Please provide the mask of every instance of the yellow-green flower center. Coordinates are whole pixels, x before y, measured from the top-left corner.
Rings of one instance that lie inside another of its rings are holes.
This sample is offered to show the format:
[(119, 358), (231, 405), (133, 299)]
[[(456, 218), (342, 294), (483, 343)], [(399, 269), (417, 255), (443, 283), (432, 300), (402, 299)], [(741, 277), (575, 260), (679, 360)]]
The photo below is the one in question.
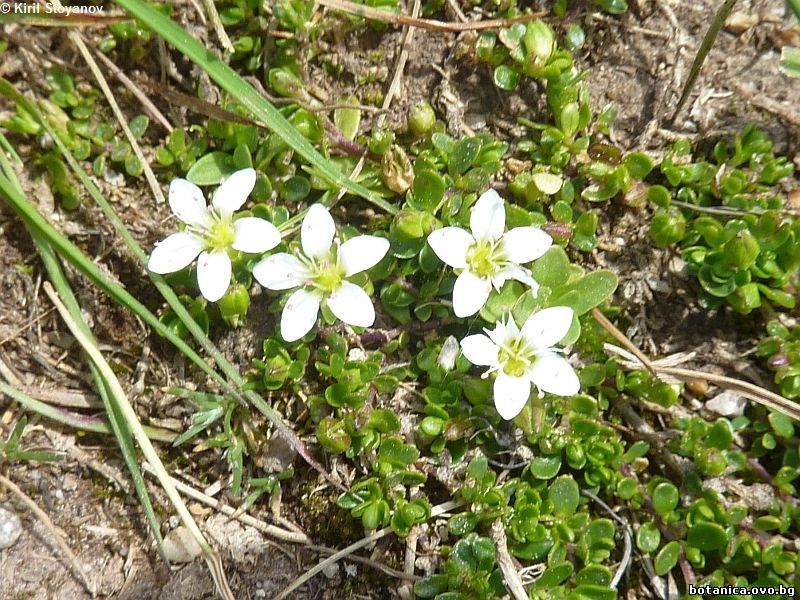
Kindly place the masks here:
[(328, 263), (320, 266), (316, 272), (314, 282), (315, 286), (325, 293), (329, 294), (335, 291), (340, 286), (345, 274), (344, 269), (337, 263)]
[(467, 254), (467, 262), (471, 272), (481, 277), (491, 277), (502, 267), (503, 257), (499, 249), (492, 240), (479, 240), (468, 249)]
[(498, 360), (504, 372), (509, 375), (516, 377), (522, 377), (535, 360), (535, 355), (532, 353), (523, 338), (514, 340), (509, 344), (504, 344), (499, 350)]
[(232, 223), (227, 220), (220, 220), (213, 223), (208, 229), (205, 234), (205, 239), (208, 249), (212, 251), (221, 251), (226, 250), (231, 247), (235, 239), (235, 231)]

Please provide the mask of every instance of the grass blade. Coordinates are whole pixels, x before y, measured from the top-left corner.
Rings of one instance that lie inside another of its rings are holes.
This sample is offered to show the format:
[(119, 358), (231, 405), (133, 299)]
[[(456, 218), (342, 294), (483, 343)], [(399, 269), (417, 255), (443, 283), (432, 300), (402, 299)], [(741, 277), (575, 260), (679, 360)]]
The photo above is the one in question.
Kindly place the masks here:
[(712, 47), (722, 27), (736, 4), (737, 0), (725, 0), (721, 7), (717, 11), (711, 24), (705, 34), (691, 66), (688, 78), (683, 87), (680, 98), (674, 112), (669, 120), (670, 123), (674, 122), (676, 118), (682, 109), (694, 85), (706, 58)]
[[(139, 466), (131, 432), (120, 411), (114, 397), (108, 393), (108, 383), (94, 364), (90, 364), (90, 369), (98, 391), (103, 403), (106, 415), (134, 484), (135, 489), (143, 508), (151, 530), (160, 548), (163, 541), (160, 530), (160, 525), (145, 485), (143, 476)], [(38, 231), (30, 231), (48, 275), (67, 308), (75, 323), (89, 340), (97, 344), (83, 316), (80, 306), (62, 269), (59, 261), (51, 246)], [(4, 171), (18, 192), (22, 192), (22, 188), (6, 158), (3, 154), (0, 159)]]
[[(279, 432), (307, 463), (338, 489), (343, 489), (341, 484), (332, 480), (325, 469), (315, 459), (299, 438), (274, 410), (255, 391), (239, 392), (244, 381), (236, 368), (226, 359), (191, 316), (176, 294), (160, 276), (147, 272), (154, 284), (187, 329), (203, 348), (214, 360), (229, 379), (231, 383), (224, 379), (179, 338), (163, 326), (159, 320), (121, 287), (107, 281), (100, 275), (98, 280), (84, 272), (105, 291), (104, 285), (116, 293), (107, 292), (112, 298), (138, 315), (157, 331), (161, 333), (192, 361), (222, 386), (232, 397), (245, 404), (249, 401), (276, 426)], [(97, 187), (85, 173), (36, 106), (16, 90), (10, 82), (0, 78), (0, 93), (22, 104), (46, 129), (59, 148), (68, 163), (134, 255), (144, 267), (148, 256), (135, 240)], [(32, 218), (35, 212), (42, 227), (46, 226), (65, 246), (82, 256), (81, 252), (49, 225), (23, 197), (20, 209), (24, 208)], [(96, 274), (100, 274), (95, 264), (83, 257), (81, 264)], [(130, 298), (134, 304), (128, 304), (125, 298)], [(81, 266), (73, 263), (80, 270)]]
[[(0, 391), (14, 400), (27, 409), (64, 425), (87, 432), (102, 434), (112, 434), (113, 430), (107, 422), (101, 418), (72, 412), (62, 408), (56, 407), (36, 399), (7, 383), (0, 381)], [(176, 437), (174, 433), (167, 430), (148, 426), (142, 426), (146, 434), (151, 440), (169, 443), (173, 442)]]
[(117, 406), (122, 417), (130, 428), (145, 458), (156, 471), (158, 480), (183, 522), (202, 550), (220, 595), (227, 600), (233, 600), (233, 596), (228, 586), (221, 560), (219, 556), (208, 543), (187, 508), (154, 448), (147, 437), (134, 410), (115, 375), (96, 345), (75, 321), (50, 284), (45, 281), (43, 288), (57, 309), (70, 331), (84, 350), (93, 364), (98, 370), (107, 386), (109, 394), (114, 397)]
[(365, 199), (374, 205), (391, 214), (396, 214), (397, 208), (362, 186), (352, 181), (313, 147), (283, 116), (272, 104), (232, 69), (186, 31), (170, 19), (141, 0), (115, 0), (115, 3), (133, 15), (172, 46), (200, 67), (241, 105), (279, 136), (302, 157), (319, 170), (320, 174), (333, 183)]

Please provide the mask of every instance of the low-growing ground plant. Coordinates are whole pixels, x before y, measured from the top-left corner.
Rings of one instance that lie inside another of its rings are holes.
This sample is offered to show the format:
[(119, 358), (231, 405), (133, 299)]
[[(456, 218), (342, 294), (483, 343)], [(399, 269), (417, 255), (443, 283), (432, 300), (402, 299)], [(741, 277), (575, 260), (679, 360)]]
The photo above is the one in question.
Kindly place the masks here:
[[(760, 330), (750, 352), (762, 358), (784, 400), (800, 396), (800, 334), (794, 318), (800, 280), (800, 225), (785, 193), (796, 168), (754, 124), (710, 147), (679, 139), (657, 154), (623, 149), (613, 141), (615, 106), (595, 107), (576, 53), (587, 41), (570, 2), (555, 2), (551, 18), (513, 21), (460, 39), (458, 59), (487, 68), (486, 82), (503, 98), (527, 88), (543, 95), (540, 110), (517, 119), (519, 136), (451, 131), (427, 99), (411, 105), (403, 125), (391, 129), (369, 112), (384, 99), (371, 94), (374, 72), (332, 106), (321, 101), (305, 68), (312, 62), (340, 81), (352, 75), (330, 49), (327, 28), (341, 27), (346, 34), (379, 35), (388, 24), (352, 11), (317, 12), (311, 0), (223, 1), (214, 15), (234, 47), (221, 61), (170, 19), (172, 9), (126, 0), (117, 3), (136, 18), (113, 23), (95, 43), (112, 60), (139, 64), (158, 36), (220, 86), (219, 101), (208, 102), (198, 83), (185, 103), (206, 112), (159, 136), (144, 115), (129, 119), (133, 140), (123, 141), (94, 83), (60, 69), (48, 70), (45, 89), (34, 95), (20, 82), (0, 81), (0, 91), (8, 100), (0, 193), (26, 225), (48, 267), (48, 248), (130, 310), (189, 359), (184, 379), (159, 392), (186, 403), (185, 430), (168, 438), (176, 455), (217, 463), (241, 512), (286, 503), (305, 516), (328, 543), (389, 534), (426, 561), (407, 562), (408, 594), (439, 600), (521, 598), (582, 600), (687, 595), (690, 585), (797, 587), (799, 512), (795, 483), (800, 467), (794, 409), (746, 403), (741, 396), (716, 410), (703, 375), (671, 376), (630, 348), (631, 342), (608, 321), (624, 322), (617, 272), (595, 257), (611, 211), (631, 212), (645, 223), (653, 248), (683, 265), (700, 314), (724, 314), (735, 327)], [(75, 224), (90, 199), (97, 202), (166, 303), (152, 293), (138, 301), (52, 226), (13, 175), (14, 147), (24, 147)], [(133, 146), (147, 145), (172, 216), (152, 246), (141, 249), (87, 173), (140, 186), (143, 170)], [(92, 422), (93, 432), (116, 434), (157, 540), (161, 535), (122, 419), (98, 377), (110, 424)], [(256, 354), (237, 366), (214, 343), (244, 333), (257, 336)], [(40, 460), (46, 456), (17, 449), (26, 422), (21, 419), (0, 454), (14, 460)], [(502, 20), (524, 16), (526, 7), (513, 2), (479, 4)], [(75, 427), (81, 420), (43, 409), (14, 391), (22, 406)], [(320, 509), (313, 492), (301, 498), (301, 484), (329, 485), (330, 505)], [(266, 460), (280, 438), (304, 460)], [(589, 2), (612, 16), (626, 13), (624, 0)], [(230, 593), (212, 552), (204, 547), (221, 595)], [(396, 15), (402, 7), (393, 0), (357, 3)], [(327, 525), (332, 510), (349, 523), (342, 533)], [(439, 15), (444, 2), (422, 2), (422, 16)]]

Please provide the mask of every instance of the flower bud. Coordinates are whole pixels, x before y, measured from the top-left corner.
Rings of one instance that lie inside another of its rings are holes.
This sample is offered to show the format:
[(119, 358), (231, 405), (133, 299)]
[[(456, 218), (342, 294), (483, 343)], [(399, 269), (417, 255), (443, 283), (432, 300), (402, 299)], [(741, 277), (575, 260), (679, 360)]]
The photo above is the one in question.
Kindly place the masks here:
[(428, 212), (409, 209), (402, 209), (395, 217), (391, 226), (391, 233), (397, 238), (403, 240), (412, 240), (426, 237), (437, 228), (437, 221), (435, 217)]
[(777, 369), (784, 366), (788, 365), (790, 361), (788, 355), (782, 352), (771, 357), (768, 361), (768, 366), (772, 369)]
[(250, 303), (250, 298), (247, 289), (242, 284), (238, 283), (229, 288), (228, 292), (218, 301), (218, 305), (221, 315), (227, 324), (233, 327), (237, 327), (243, 323), (247, 313)]
[(555, 37), (553, 31), (547, 24), (538, 19), (529, 23), (524, 38), (524, 44), (534, 63), (538, 66), (544, 66), (552, 54), (555, 46)]
[(415, 135), (421, 135), (427, 132), (432, 128), (436, 121), (436, 115), (432, 106), (428, 101), (422, 100), (413, 107), (410, 112), (408, 118), (408, 127)]
[(368, 143), (368, 147), (369, 151), (377, 155), (384, 155), (389, 149), (393, 143), (395, 138), (393, 132), (383, 129), (378, 128), (373, 131)]
[(270, 87), (280, 96), (298, 99), (299, 100), (309, 100), (308, 95), (304, 88), (303, 83), (296, 75), (287, 69), (276, 68), (269, 70), (268, 79)]
[(743, 229), (733, 238), (724, 244), (723, 250), (726, 261), (731, 265), (741, 270), (749, 269), (755, 262), (760, 251), (760, 247), (757, 240), (747, 229)]
[(663, 209), (657, 211), (651, 222), (650, 231), (650, 235), (658, 247), (664, 248), (679, 241), (684, 237), (686, 230), (686, 222), (681, 212), (677, 208)]
[(414, 173), (412, 164), (404, 150), (399, 146), (393, 145), (383, 157), (382, 164), (382, 179), (385, 185), (391, 190), (398, 194), (403, 194), (410, 188), (414, 180)]

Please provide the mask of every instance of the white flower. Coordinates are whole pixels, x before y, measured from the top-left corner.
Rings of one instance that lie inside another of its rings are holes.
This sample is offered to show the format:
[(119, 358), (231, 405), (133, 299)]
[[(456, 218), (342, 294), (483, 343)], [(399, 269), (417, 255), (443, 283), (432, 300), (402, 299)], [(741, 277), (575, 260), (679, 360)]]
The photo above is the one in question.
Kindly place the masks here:
[(222, 298), (230, 285), (232, 266), (228, 251), (233, 250), (249, 253), (262, 253), (275, 247), (280, 241), (280, 235), (276, 227), (266, 220), (254, 217), (246, 217), (233, 220), (233, 213), (242, 206), (255, 185), (256, 173), (252, 168), (236, 171), (220, 185), (213, 197), (211, 206), (207, 206), (202, 191), (193, 183), (180, 178), (172, 180), (169, 190), (169, 204), (172, 211), (186, 226), (184, 230), (171, 235), (156, 245), (148, 261), (148, 269), (154, 273), (163, 274), (179, 271), (188, 265), (199, 255), (197, 275), (200, 292), (208, 301), (215, 302)]
[(383, 258), (389, 249), (390, 243), (386, 239), (368, 235), (357, 236), (340, 244), (335, 238), (335, 224), (328, 210), (320, 203), (310, 207), (301, 225), (301, 251), (296, 254), (278, 253), (261, 260), (253, 269), (253, 275), (260, 284), (271, 290), (284, 290), (300, 287), (288, 299), (281, 315), (281, 335), (287, 341), (298, 340), (311, 330), (316, 321), (321, 303), (324, 299), (329, 309), (337, 318), (350, 325), (366, 327), (374, 323), (375, 313), (372, 301), (363, 289), (346, 278), (371, 268)]
[(471, 213), (470, 224), (471, 233), (461, 228), (449, 226), (433, 231), (428, 238), (428, 243), (441, 260), (450, 266), (461, 271), (457, 278), (453, 292), (453, 308), (456, 316), (463, 318), (476, 314), (488, 300), (492, 286), (498, 291), (507, 280), (514, 279), (529, 285), (535, 294), (538, 288), (529, 270), (521, 266), (542, 256), (552, 244), (552, 238), (539, 228), (531, 226), (513, 228), (505, 233), (505, 211), (502, 198), (493, 190), (488, 190), (477, 201)]
[(574, 312), (570, 307), (559, 306), (544, 309), (531, 315), (520, 330), (511, 316), (506, 322), (498, 321), (493, 331), (485, 330), (488, 335), (478, 334), (469, 336), (461, 341), (462, 353), (472, 364), (489, 367), (484, 376), (496, 370), (497, 375), (494, 385), (494, 401), (499, 414), (506, 420), (512, 419), (519, 414), (529, 399), (532, 382), (542, 392), (563, 396), (572, 396), (580, 390), (580, 384), (576, 374), (566, 359), (552, 345), (560, 341), (570, 329)]

